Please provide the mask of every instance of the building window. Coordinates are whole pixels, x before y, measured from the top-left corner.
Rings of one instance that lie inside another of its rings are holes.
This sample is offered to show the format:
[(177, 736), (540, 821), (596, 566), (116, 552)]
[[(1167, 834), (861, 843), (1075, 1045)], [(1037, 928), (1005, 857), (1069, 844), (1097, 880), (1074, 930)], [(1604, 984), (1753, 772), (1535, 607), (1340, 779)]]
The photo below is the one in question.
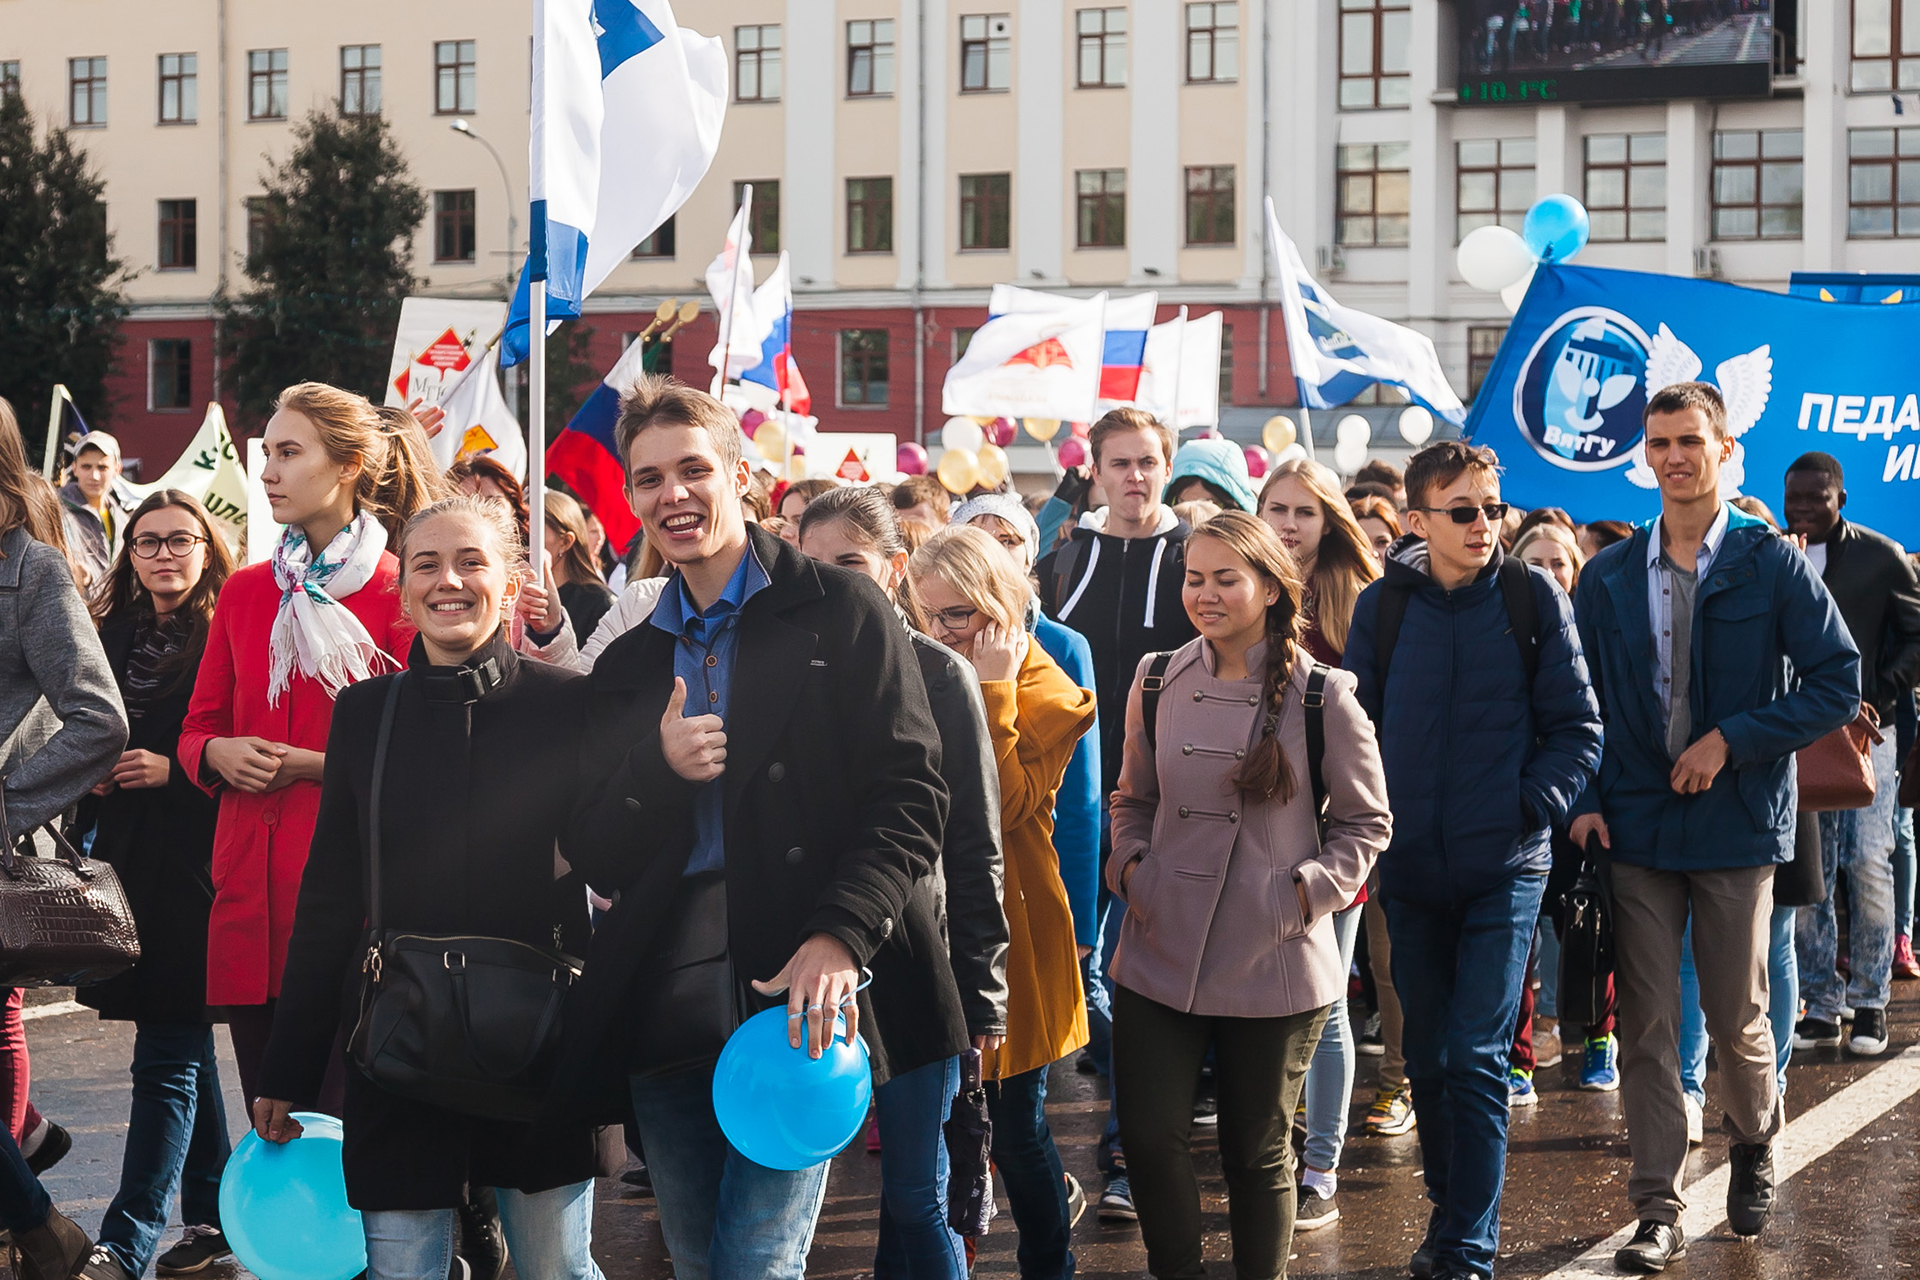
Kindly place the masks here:
[(1006, 250), (1010, 242), (1010, 174), (964, 175), (960, 176), (960, 248), (964, 250)]
[(265, 197), (250, 197), (245, 200), (246, 222), (246, 253), (250, 259), (264, 252), (271, 215), (269, 200)]
[(149, 339), (149, 387), (150, 409), (154, 411), (188, 410), (192, 407), (191, 363), (192, 359), (192, 342), (184, 339)]
[(1077, 10), (1078, 87), (1123, 87), (1126, 83), (1127, 11), (1123, 8)]
[(1237, 80), (1239, 48), (1236, 1), (1186, 4), (1187, 50), (1187, 83), (1225, 83)]
[(284, 49), (248, 51), (248, 119), (256, 121), (285, 120), (288, 112), (288, 51)]
[(849, 97), (890, 96), (894, 90), (894, 24), (892, 20), (862, 20), (848, 22), (848, 75), (847, 92)]
[(956, 326), (953, 331), (953, 361), (956, 363), (964, 357), (974, 336), (978, 331), (978, 326)]
[(961, 16), (961, 92), (989, 92), (1006, 91), (1010, 86), (1011, 55), (1010, 50), (1011, 18), (1006, 13)]
[(1186, 168), (1186, 243), (1191, 246), (1208, 245), (1233, 245), (1236, 239), (1235, 171), (1233, 166), (1201, 166)]
[(891, 177), (848, 179), (846, 184), (847, 202), (847, 253), (891, 253), (893, 189)]
[(0, 100), (19, 96), (21, 89), (21, 75), (19, 60), (0, 61)]
[(98, 127), (107, 124), (107, 57), (84, 57), (69, 59), (70, 107), (69, 124), (74, 127)]
[(1340, 60), (1339, 105), (1343, 110), (1409, 106), (1411, 98), (1410, 71), (1411, 0), (1340, 0), (1339, 56)]
[(158, 242), (157, 265), (160, 270), (192, 271), (197, 267), (196, 200), (163, 200), (158, 202)]
[(1125, 246), (1126, 225), (1126, 171), (1122, 169), (1080, 170), (1076, 174), (1077, 244), (1080, 248)]
[(1468, 329), (1468, 365), (1469, 401), (1475, 398), (1479, 390), (1491, 372), (1495, 358), (1507, 332), (1507, 325), (1495, 326), (1473, 326)]
[(340, 90), (339, 99), (341, 115), (351, 117), (378, 116), (382, 108), (382, 58), (381, 45), (342, 46), (340, 53)]
[(1884, 92), (1920, 88), (1920, 8), (1908, 0), (1852, 0), (1852, 56), (1849, 87), (1856, 92)]
[(737, 181), (733, 185), (733, 208), (738, 209), (748, 184), (753, 187), (754, 197), (750, 220), (750, 230), (752, 237), (752, 253), (777, 254), (780, 249), (780, 184), (778, 180), (767, 179), (748, 182)]
[(1849, 238), (1920, 237), (1920, 128), (1897, 129), (1857, 129), (1849, 131)]
[(1410, 399), (1400, 387), (1392, 384), (1376, 382), (1368, 386), (1346, 403), (1351, 405), (1360, 406), (1404, 405), (1410, 403)]
[(188, 53), (159, 55), (159, 86), (158, 119), (161, 124), (187, 124), (197, 122), (197, 54)]
[(1593, 135), (1585, 138), (1585, 203), (1590, 215), (1591, 239), (1596, 242), (1663, 241), (1666, 237), (1666, 138), (1664, 133)]
[(1461, 141), (1456, 144), (1456, 242), (1480, 227), (1497, 224), (1518, 232), (1535, 197), (1535, 142), (1531, 137)]
[(1407, 246), (1409, 239), (1409, 145), (1384, 143), (1340, 146), (1337, 155), (1338, 217), (1337, 242), (1344, 246)]
[(841, 379), (839, 403), (842, 407), (886, 407), (889, 401), (889, 333), (883, 329), (845, 330), (840, 331)]
[(735, 100), (741, 102), (776, 102), (780, 100), (782, 84), (781, 67), (781, 29), (779, 24), (735, 27)]
[(635, 259), (671, 259), (675, 257), (676, 215), (669, 215), (667, 219), (653, 232), (638, 243), (630, 256)]
[(473, 262), (476, 254), (475, 195), (474, 190), (449, 190), (434, 192), (435, 244), (435, 262)]
[(1713, 140), (1712, 215), (1714, 240), (1753, 239), (1799, 239), (1802, 233), (1803, 139), (1800, 129), (1784, 130), (1716, 132)]
[(476, 43), (473, 39), (435, 42), (436, 114), (471, 114), (477, 110), (477, 78)]
[(1218, 397), (1221, 405), (1230, 405), (1233, 401), (1233, 375), (1234, 371), (1233, 350), (1233, 326), (1223, 322), (1220, 347), (1218, 386)]

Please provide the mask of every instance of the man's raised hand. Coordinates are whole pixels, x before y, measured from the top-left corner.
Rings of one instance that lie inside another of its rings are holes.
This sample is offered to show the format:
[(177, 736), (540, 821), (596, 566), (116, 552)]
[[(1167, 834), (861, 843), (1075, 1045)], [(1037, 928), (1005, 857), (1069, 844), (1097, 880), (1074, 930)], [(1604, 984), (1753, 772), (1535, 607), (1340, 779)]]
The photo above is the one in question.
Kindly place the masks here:
[(660, 729), (662, 750), (669, 767), (679, 776), (690, 782), (704, 783), (719, 777), (724, 771), (727, 741), (721, 717), (711, 715), (683, 716), (687, 693), (685, 680), (675, 676), (674, 688), (662, 718)]

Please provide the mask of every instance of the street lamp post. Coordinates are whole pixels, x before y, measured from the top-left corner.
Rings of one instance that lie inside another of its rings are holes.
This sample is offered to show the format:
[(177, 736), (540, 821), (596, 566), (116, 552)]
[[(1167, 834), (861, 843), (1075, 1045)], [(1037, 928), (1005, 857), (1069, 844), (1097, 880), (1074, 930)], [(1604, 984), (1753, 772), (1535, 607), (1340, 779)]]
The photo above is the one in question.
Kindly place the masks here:
[(513, 261), (517, 242), (517, 221), (510, 179), (502, 158), (492, 144), (472, 129), (465, 119), (456, 118), (449, 126), (453, 131), (482, 145), (495, 161), (500, 173), (506, 198), (507, 220), (509, 242), (507, 267), (510, 279), (515, 273)]

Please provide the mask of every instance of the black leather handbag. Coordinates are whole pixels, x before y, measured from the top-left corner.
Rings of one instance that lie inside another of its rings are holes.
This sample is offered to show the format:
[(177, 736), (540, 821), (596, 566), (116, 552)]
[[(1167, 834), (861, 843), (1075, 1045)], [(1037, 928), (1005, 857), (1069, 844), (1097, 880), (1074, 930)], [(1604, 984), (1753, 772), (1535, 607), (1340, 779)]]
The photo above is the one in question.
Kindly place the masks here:
[(8, 823), (4, 800), (4, 781), (0, 779), (0, 988), (82, 985), (100, 982), (125, 972), (141, 957), (134, 917), (122, 886), (111, 864), (82, 856), (53, 823), (41, 827), (52, 838), (58, 857), (36, 856), (32, 830), (15, 833)]
[(369, 819), (369, 933), (358, 1020), (349, 1045), (355, 1066), (385, 1091), (468, 1115), (506, 1121), (531, 1121), (543, 1104), (560, 1047), (563, 1005), (580, 972), (580, 962), (560, 953), (504, 938), (477, 936), (432, 936), (385, 930), (382, 908), (380, 815), (383, 778), (396, 704), (404, 676), (393, 678), (384, 707), (374, 756)]
[(724, 870), (683, 877), (658, 943), (640, 967), (634, 985), (631, 1073), (643, 1077), (661, 1075), (716, 1060), (735, 1029), (763, 1005), (737, 977), (729, 951), (726, 880)]
[(1563, 1026), (1586, 1026), (1598, 1023), (1607, 1004), (1606, 989), (1614, 968), (1613, 923), (1599, 875), (1601, 848), (1596, 835), (1589, 838), (1575, 885), (1562, 896), (1561, 962), (1558, 992), (1558, 1013)]

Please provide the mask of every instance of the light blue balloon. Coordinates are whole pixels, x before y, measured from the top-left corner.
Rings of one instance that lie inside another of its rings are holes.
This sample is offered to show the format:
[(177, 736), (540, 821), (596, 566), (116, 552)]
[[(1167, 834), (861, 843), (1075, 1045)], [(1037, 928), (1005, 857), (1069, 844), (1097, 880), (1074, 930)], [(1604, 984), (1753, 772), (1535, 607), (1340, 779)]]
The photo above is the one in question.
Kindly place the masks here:
[(1555, 194), (1540, 199), (1526, 213), (1521, 237), (1539, 262), (1557, 264), (1567, 262), (1587, 244), (1590, 232), (1589, 214), (1577, 199), (1565, 194)]
[[(809, 1168), (833, 1157), (857, 1136), (867, 1114), (873, 1089), (867, 1046), (859, 1036), (851, 1046), (838, 1036), (818, 1061), (788, 1043), (788, 1011), (781, 1005), (748, 1018), (731, 1036), (716, 1065), (713, 1080), (713, 1102), (719, 1125), (734, 1148), (763, 1167), (789, 1171)], [(844, 1020), (836, 1019), (837, 1029), (844, 1034)]]
[(222, 1175), (219, 1200), (222, 1230), (239, 1261), (262, 1280), (350, 1280), (368, 1267), (361, 1213), (348, 1204), (343, 1171), (343, 1128), (340, 1119), (317, 1113), (293, 1113), (305, 1129), (301, 1136), (284, 1145), (266, 1142), (250, 1131), (234, 1150)]

